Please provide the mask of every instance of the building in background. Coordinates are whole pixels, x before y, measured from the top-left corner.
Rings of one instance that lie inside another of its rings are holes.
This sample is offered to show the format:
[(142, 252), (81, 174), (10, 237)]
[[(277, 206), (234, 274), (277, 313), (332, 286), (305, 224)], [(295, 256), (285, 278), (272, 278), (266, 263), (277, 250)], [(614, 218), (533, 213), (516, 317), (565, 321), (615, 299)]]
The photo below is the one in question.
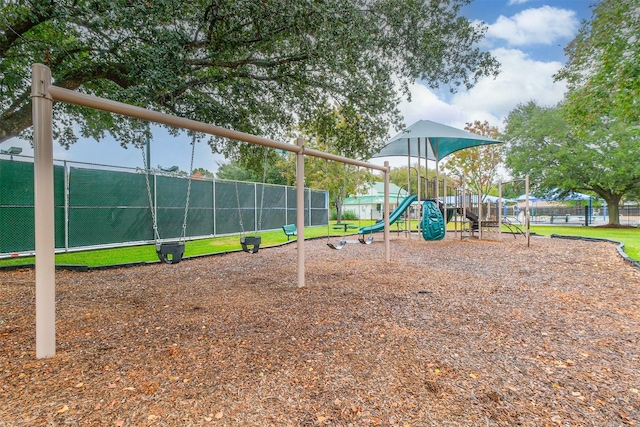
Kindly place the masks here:
[[(354, 213), (356, 218), (364, 220), (381, 220), (383, 217), (384, 195), (384, 182), (375, 182), (369, 186), (367, 191), (363, 194), (359, 194), (353, 197), (346, 198), (343, 203), (343, 212), (350, 211)], [(390, 182), (389, 189), (389, 206), (391, 213), (398, 205), (407, 195), (407, 191)]]

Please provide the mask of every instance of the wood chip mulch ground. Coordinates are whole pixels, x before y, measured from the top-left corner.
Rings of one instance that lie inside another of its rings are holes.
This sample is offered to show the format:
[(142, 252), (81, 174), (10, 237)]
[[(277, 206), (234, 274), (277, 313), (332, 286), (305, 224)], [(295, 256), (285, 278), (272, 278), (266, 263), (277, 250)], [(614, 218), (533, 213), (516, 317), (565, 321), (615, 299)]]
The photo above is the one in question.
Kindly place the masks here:
[(297, 289), (296, 244), (261, 250), (256, 254), (237, 253), (184, 261), (176, 265), (155, 265), (99, 271), (57, 273), (57, 353), (54, 358), (35, 358), (35, 295), (33, 270), (0, 271), (0, 426), (560, 426), (640, 426), (640, 271), (622, 260), (611, 243), (542, 238), (533, 238), (529, 248), (523, 238), (496, 241), (448, 238), (436, 243), (393, 235), (391, 264), (384, 263), (384, 243), (351, 244), (341, 251), (330, 250), (322, 239), (306, 242), (307, 288)]

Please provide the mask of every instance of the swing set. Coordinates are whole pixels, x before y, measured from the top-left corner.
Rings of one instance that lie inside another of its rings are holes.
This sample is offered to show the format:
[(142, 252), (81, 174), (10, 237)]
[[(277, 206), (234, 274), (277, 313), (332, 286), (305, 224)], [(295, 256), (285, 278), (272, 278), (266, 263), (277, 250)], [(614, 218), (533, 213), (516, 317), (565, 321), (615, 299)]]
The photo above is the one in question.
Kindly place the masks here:
[[(180, 235), (178, 239), (173, 241), (163, 241), (159, 232), (156, 213), (156, 208), (153, 199), (149, 176), (149, 166), (144, 151), (142, 155), (145, 173), (145, 179), (147, 192), (152, 219), (152, 223), (157, 257), (163, 262), (167, 264), (176, 264), (180, 262), (184, 255), (187, 223), (191, 190), (196, 139), (195, 134), (192, 139), (192, 143), (191, 156), (183, 222)], [(241, 230), (240, 244), (243, 252), (254, 254), (258, 252), (261, 244), (262, 215), (264, 203), (264, 192), (268, 160), (268, 150), (265, 150), (261, 199), (260, 206), (258, 224), (255, 234), (253, 236), (247, 235), (244, 226), (241, 204), (237, 181), (235, 183), (235, 190), (238, 212), (239, 223)]]
[[(42, 64), (32, 64), (31, 90), (33, 126), (34, 164), (35, 281), (35, 350), (37, 359), (54, 356), (56, 351), (55, 266), (55, 215), (53, 167), (53, 102), (62, 102), (202, 133), (296, 153), (296, 226), (298, 231), (297, 250), (297, 280), (299, 289), (305, 287), (304, 192), (304, 159), (305, 155), (356, 165), (384, 172), (385, 197), (384, 204), (385, 212), (389, 207), (389, 161), (380, 166), (304, 147), (304, 140), (299, 137), (294, 145), (209, 124), (82, 93), (53, 85), (50, 69)], [(389, 222), (385, 217), (384, 236), (384, 257), (387, 264), (391, 261)], [(166, 245), (167, 256), (174, 256)]]

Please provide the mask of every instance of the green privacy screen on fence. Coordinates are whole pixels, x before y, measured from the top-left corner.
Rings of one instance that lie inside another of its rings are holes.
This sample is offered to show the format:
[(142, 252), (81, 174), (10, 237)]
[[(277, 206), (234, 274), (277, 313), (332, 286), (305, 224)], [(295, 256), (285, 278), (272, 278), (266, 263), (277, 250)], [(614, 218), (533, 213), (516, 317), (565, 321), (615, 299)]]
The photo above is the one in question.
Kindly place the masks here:
[(86, 169), (71, 167), (69, 173), (69, 247), (78, 247), (125, 242), (145, 241), (153, 238), (151, 214), (147, 194), (144, 174), (127, 173), (112, 171)]
[[(60, 250), (154, 242), (153, 219), (155, 215), (160, 239), (174, 239), (182, 236), (189, 179), (185, 177), (167, 176), (151, 173), (146, 177), (144, 171), (107, 170), (75, 165), (70, 167), (66, 164), (55, 166), (56, 248)], [(260, 230), (276, 229), (288, 223), (295, 223), (296, 213), (295, 188), (257, 183), (192, 179), (186, 227), (186, 238), (204, 237)], [(0, 255), (22, 252), (34, 251), (33, 162), (0, 159), (0, 237)], [(326, 225), (328, 220), (327, 196), (325, 191), (305, 189), (305, 225)], [(153, 214), (149, 201), (151, 196)], [(68, 196), (65, 201), (65, 188)]]
[[(34, 193), (34, 179), (33, 164), (24, 162), (0, 160), (0, 253), (14, 253), (34, 250), (35, 244)], [(64, 224), (64, 167), (55, 165), (54, 171), (55, 236), (56, 247), (64, 247), (65, 243)]]

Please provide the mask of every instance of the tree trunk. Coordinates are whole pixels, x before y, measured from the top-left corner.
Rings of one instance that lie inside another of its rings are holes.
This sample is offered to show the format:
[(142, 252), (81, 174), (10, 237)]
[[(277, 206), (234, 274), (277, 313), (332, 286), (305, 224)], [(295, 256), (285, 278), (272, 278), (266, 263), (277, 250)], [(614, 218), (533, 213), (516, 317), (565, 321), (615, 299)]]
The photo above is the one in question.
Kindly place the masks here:
[(341, 223), (342, 209), (342, 202), (341, 198), (337, 198), (335, 204), (336, 208), (336, 212), (337, 216), (336, 215), (337, 223)]
[(620, 197), (615, 197), (610, 200), (606, 198), (608, 213), (609, 221), (609, 225), (620, 225), (619, 216), (619, 205)]
[(606, 201), (609, 221), (608, 224), (611, 225), (620, 225), (619, 214), (620, 216), (619, 208), (620, 202), (622, 198), (622, 194), (615, 194), (611, 192), (607, 191), (596, 191), (596, 193), (602, 197)]

